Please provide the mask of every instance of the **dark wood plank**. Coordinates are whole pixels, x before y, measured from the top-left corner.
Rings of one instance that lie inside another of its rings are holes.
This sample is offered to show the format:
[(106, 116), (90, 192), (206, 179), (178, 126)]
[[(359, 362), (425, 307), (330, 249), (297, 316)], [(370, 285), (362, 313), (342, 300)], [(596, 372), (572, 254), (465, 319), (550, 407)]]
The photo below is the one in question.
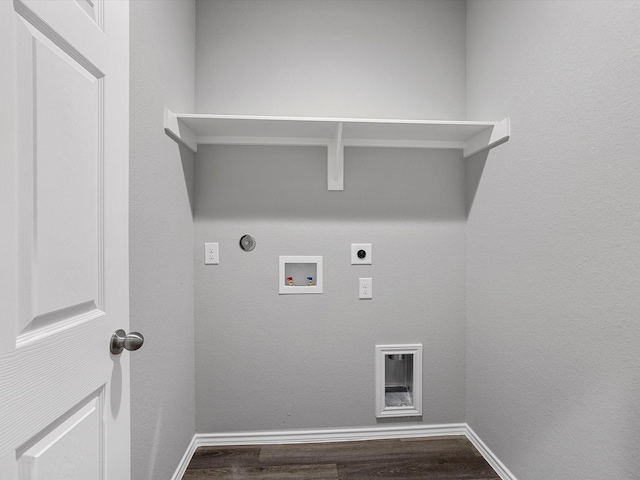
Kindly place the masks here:
[(467, 448), (469, 448), (476, 457), (482, 457), (482, 455), (475, 447), (465, 436), (461, 435), (457, 435), (455, 436), (450, 436), (428, 437), (422, 437), (404, 438), (400, 440), (403, 442), (412, 442), (433, 441), (438, 442), (444, 440), (457, 440), (465, 444)]
[(461, 440), (466, 441), (470, 443), (467, 438), (463, 435), (444, 435), (442, 436), (433, 436), (413, 437), (401, 438), (400, 441), (403, 442), (413, 442), (432, 441), (437, 442), (447, 440)]
[(412, 461), (406, 461), (352, 462), (338, 465), (338, 480), (394, 479), (411, 480), (477, 480), (481, 479), (488, 480), (500, 480), (499, 476), (495, 473), (484, 459), (474, 457), (470, 459), (432, 460), (424, 460), (416, 459)]
[(431, 438), (410, 442), (403, 442), (399, 439), (328, 443), (285, 445), (269, 445), (262, 448), (259, 459), (261, 463), (276, 464), (336, 463), (376, 461), (409, 460), (418, 455), (424, 458), (433, 458), (437, 457), (450, 458), (475, 458), (473, 445), (464, 437), (454, 437), (441, 440)]
[(235, 446), (233, 447), (198, 447), (192, 459), (188, 468), (216, 468), (230, 466), (247, 466), (258, 465), (258, 460), (260, 453), (260, 446)]
[(322, 465), (298, 465), (264, 466), (228, 467), (209, 469), (188, 469), (183, 477), (183, 480), (202, 480), (217, 479), (230, 480), (249, 479), (272, 480), (302, 480), (338, 480), (337, 468), (335, 464), (324, 464)]

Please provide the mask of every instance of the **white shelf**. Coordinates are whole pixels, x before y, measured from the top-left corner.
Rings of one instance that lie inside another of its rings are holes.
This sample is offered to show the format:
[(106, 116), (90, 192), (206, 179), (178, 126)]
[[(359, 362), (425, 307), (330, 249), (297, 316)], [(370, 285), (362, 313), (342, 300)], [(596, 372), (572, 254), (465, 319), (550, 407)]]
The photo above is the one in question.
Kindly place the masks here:
[(328, 150), (328, 190), (343, 190), (343, 152), (345, 146), (455, 149), (461, 149), (465, 158), (506, 142), (510, 135), (509, 117), (497, 122), (483, 121), (446, 121), (359, 119), (337, 118), (247, 116), (196, 114), (176, 114), (165, 108), (165, 133), (194, 152), (199, 144), (250, 145), (293, 145), (326, 146)]

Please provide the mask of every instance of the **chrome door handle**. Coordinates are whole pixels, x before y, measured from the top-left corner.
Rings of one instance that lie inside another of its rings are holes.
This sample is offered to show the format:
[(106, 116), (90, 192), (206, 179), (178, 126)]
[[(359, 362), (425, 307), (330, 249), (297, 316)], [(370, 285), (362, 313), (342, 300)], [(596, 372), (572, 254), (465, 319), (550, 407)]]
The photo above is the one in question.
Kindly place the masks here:
[(112, 334), (110, 345), (111, 354), (118, 355), (125, 349), (129, 351), (133, 351), (138, 349), (144, 344), (144, 338), (142, 334), (138, 332), (133, 332), (126, 334), (124, 330), (120, 329)]

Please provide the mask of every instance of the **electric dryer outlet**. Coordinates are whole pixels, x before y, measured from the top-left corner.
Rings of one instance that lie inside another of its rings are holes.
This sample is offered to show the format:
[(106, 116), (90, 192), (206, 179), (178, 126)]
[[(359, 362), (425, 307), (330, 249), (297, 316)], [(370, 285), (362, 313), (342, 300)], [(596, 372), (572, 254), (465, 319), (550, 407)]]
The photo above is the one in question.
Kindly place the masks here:
[(372, 265), (372, 243), (351, 243), (351, 265)]

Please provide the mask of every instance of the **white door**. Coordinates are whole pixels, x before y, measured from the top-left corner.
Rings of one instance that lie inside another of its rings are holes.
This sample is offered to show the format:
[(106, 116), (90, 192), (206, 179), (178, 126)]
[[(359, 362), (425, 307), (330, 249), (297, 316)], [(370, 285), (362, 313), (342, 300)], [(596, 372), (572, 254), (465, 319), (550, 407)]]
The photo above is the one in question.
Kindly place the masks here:
[(117, 356), (110, 353), (109, 342), (115, 329), (128, 329), (128, 3), (121, 0), (0, 0), (0, 480), (126, 480), (130, 478), (129, 388), (129, 351)]

